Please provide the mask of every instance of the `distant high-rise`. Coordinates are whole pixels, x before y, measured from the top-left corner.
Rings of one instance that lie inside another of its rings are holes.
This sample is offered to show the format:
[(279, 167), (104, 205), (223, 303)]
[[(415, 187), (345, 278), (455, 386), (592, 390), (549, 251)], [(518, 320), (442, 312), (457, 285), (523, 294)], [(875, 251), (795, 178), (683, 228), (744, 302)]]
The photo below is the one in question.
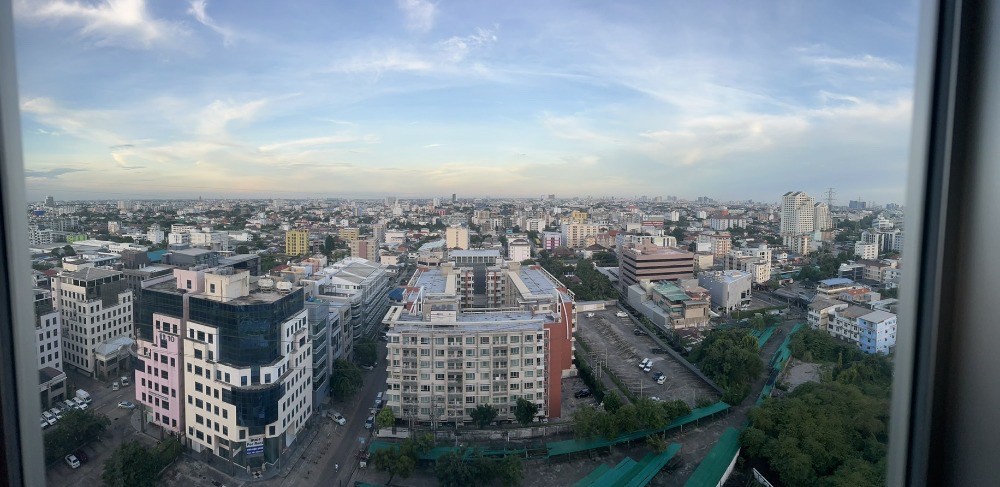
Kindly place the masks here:
[(820, 231), (829, 230), (833, 228), (833, 224), (829, 206), (828, 203), (822, 202), (818, 202), (814, 204), (814, 229)]
[(784, 194), (782, 199), (780, 232), (782, 236), (788, 236), (812, 233), (814, 229), (815, 207), (815, 203), (813, 199), (805, 193), (800, 191), (792, 191)]
[(45, 206), (49, 207), (53, 207), (55, 206), (55, 202), (54, 197), (50, 195), (51, 196), (47, 196), (45, 202)]
[(455, 193), (453, 193), (451, 199), (453, 204), (457, 203), (457, 194)]
[(446, 248), (451, 249), (469, 249), (470, 245), (470, 238), (469, 229), (464, 227), (450, 227), (446, 229)]
[(867, 208), (867, 202), (858, 200), (851, 200), (849, 203), (849, 209), (858, 209), (862, 210)]
[(290, 230), (286, 232), (286, 246), (285, 253), (288, 255), (304, 255), (308, 253), (309, 249), (309, 235), (308, 230)]

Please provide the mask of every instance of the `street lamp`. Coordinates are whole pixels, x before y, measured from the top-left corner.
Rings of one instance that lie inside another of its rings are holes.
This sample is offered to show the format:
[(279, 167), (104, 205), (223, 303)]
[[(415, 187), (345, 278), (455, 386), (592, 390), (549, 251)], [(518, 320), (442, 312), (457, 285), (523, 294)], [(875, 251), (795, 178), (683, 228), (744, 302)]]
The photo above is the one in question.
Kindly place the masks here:
[(234, 457), (241, 451), (243, 447), (239, 447), (234, 450), (231, 450), (230, 453), (229, 457), (231, 466), (231, 475), (235, 475), (235, 470)]

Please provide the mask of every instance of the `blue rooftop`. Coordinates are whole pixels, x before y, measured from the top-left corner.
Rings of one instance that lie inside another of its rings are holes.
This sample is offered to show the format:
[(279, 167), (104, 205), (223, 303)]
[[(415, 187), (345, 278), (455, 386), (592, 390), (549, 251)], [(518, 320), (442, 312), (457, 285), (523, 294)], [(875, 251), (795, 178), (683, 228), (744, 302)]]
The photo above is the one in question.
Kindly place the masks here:
[(820, 284), (827, 286), (835, 286), (852, 284), (854, 281), (850, 279), (844, 278), (831, 278), (820, 281)]
[(162, 250), (148, 251), (147, 253), (148, 259), (149, 257), (150, 262), (162, 262), (162, 256), (167, 253), (167, 250), (161, 249)]

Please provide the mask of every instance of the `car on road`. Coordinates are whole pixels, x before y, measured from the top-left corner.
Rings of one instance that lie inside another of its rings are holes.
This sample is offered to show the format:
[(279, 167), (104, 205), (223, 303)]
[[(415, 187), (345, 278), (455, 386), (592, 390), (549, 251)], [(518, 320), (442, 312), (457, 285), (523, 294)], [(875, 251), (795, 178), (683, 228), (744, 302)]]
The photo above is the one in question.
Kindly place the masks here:
[(112, 384), (112, 389), (113, 391), (117, 391), (120, 389), (120, 385), (118, 381), (114, 381)]
[(76, 451), (75, 450), (74, 454), (82, 464), (86, 464), (89, 460), (89, 456), (81, 449)]
[(365, 429), (369, 429), (369, 430), (373, 428), (374, 420), (374, 416), (370, 415), (366, 420), (364, 425)]
[(574, 392), (574, 397), (577, 398), (583, 398), (588, 397), (592, 394), (590, 390), (586, 388)]
[(123, 376), (120, 378), (120, 382), (123, 388), (129, 385), (129, 379), (127, 376)]
[(122, 401), (117, 404), (118, 409), (119, 408), (132, 410), (131, 409), (137, 408), (135, 404), (129, 401)]
[(331, 415), (331, 417), (334, 421), (340, 425), (345, 425), (346, 423), (346, 418), (339, 413), (334, 411)]
[(81, 464), (78, 458), (74, 454), (70, 454), (65, 457), (66, 463), (73, 469), (80, 468)]

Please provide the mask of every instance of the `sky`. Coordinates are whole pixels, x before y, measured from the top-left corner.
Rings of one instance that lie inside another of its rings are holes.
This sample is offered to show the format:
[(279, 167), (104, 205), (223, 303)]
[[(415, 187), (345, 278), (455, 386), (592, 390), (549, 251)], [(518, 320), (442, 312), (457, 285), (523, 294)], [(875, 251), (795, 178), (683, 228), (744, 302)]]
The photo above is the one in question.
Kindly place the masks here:
[(917, 20), (917, 0), (634, 1), (513, 1), (500, 2), (392, 0), (373, 2), (317, 1), (271, 1), (15, 0), (15, 34), (28, 198), (103, 199), (256, 197), (271, 198), (486, 196), (707, 196), (723, 200), (777, 201), (786, 190), (804, 190), (818, 197), (831, 186), (840, 205), (854, 199), (903, 203), (913, 89)]

